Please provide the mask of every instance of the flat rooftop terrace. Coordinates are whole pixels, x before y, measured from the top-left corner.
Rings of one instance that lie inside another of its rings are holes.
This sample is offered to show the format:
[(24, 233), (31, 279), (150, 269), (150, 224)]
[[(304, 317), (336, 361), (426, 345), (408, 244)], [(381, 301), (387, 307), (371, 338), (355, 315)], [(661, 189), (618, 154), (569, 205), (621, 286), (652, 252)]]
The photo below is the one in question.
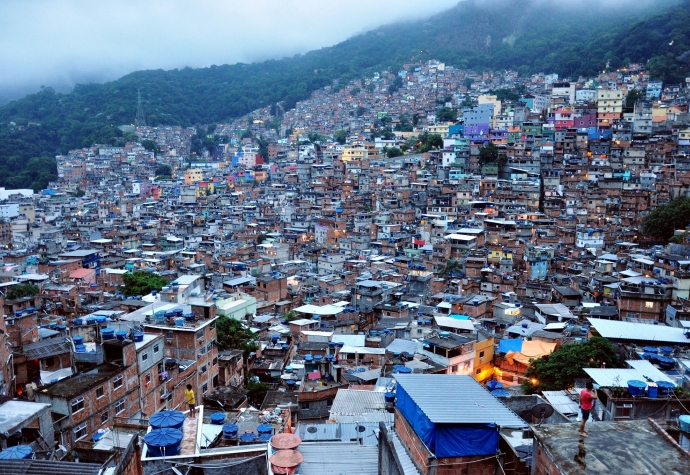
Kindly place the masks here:
[[(678, 475), (690, 473), (690, 458), (673, 445), (646, 420), (614, 422), (593, 422), (587, 426), (589, 437), (584, 439), (578, 435), (578, 423), (541, 425), (541, 427), (532, 426), (536, 438), (541, 442), (564, 473), (571, 475), (601, 474), (622, 475), (651, 475), (655, 474)], [(538, 458), (537, 453), (533, 453), (534, 461)]]

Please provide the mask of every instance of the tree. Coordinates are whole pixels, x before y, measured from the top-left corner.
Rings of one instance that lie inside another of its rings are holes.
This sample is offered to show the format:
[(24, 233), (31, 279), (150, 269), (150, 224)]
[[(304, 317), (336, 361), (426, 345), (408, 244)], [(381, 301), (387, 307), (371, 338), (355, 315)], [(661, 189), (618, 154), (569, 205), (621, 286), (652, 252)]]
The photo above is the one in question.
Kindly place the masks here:
[(336, 142), (340, 144), (345, 144), (347, 137), (347, 131), (346, 131), (342, 129), (338, 129), (340, 130), (336, 130), (333, 134), (333, 137)]
[(268, 237), (266, 234), (262, 233), (258, 235), (256, 241), (257, 245), (259, 245), (263, 243)]
[(490, 91), (490, 94), (496, 95), (497, 100), (502, 101), (516, 101), (521, 97), (517, 93), (510, 89), (506, 88), (501, 88), (494, 91)]
[(167, 164), (162, 164), (157, 167), (155, 171), (155, 175), (160, 176), (172, 176), (173, 171), (171, 166)]
[(440, 122), (452, 122), (456, 121), (457, 117), (457, 110), (447, 107), (442, 107), (437, 113), (437, 117)]
[(288, 322), (294, 320), (298, 318), (298, 316), (295, 312), (291, 310), (286, 313), (284, 319)]
[(153, 290), (160, 291), (163, 286), (167, 285), (169, 281), (157, 274), (146, 271), (136, 271), (132, 273), (127, 273), (123, 275), (124, 285), (118, 289), (126, 296), (133, 296), (146, 295), (152, 292)]
[(457, 277), (462, 275), (462, 266), (460, 262), (454, 259), (449, 259), (445, 264), (440, 273), (442, 277), (447, 278)]
[(5, 295), (7, 300), (11, 300), (20, 299), (26, 297), (30, 297), (36, 295), (39, 291), (38, 287), (29, 283), (22, 283), (10, 287), (7, 291)]
[(404, 155), (404, 154), (402, 150), (396, 147), (391, 147), (386, 149), (386, 155), (388, 158), (392, 158)]
[(531, 361), (530, 365), (527, 369), (522, 387), (525, 393), (530, 394), (540, 391), (557, 390), (563, 390), (574, 387), (575, 379), (587, 377), (582, 368), (598, 368), (605, 364), (607, 368), (615, 368), (618, 364), (618, 355), (614, 347), (607, 339), (594, 336), (586, 342), (579, 344), (567, 344), (551, 354)]
[(250, 380), (246, 385), (245, 388), (248, 392), (247, 393), (247, 398), (251, 404), (257, 407), (260, 407), (267, 393), (271, 388), (268, 384), (262, 382), (258, 382)]
[(625, 106), (626, 108), (630, 108), (634, 107), (636, 102), (642, 97), (642, 92), (637, 89), (634, 88), (629, 91), (628, 92), (625, 99)]
[(160, 149), (159, 148), (155, 141), (147, 139), (142, 141), (141, 144), (147, 151), (153, 151), (156, 156), (158, 154)]
[(240, 349), (244, 351), (246, 356), (251, 352), (255, 351), (258, 347), (256, 342), (258, 337), (248, 329), (245, 326), (241, 321), (222, 315), (216, 321), (216, 328), (218, 345), (220, 350), (231, 349)]
[(464, 80), (464, 86), (468, 89), (470, 89), (472, 84), (476, 81), (472, 78), (466, 77)]
[(491, 142), (485, 146), (480, 148), (479, 160), (483, 164), (494, 163), (501, 167), (506, 163), (507, 159), (505, 153), (502, 153), (498, 147)]
[(666, 242), (672, 237), (677, 229), (685, 229), (690, 223), (690, 198), (683, 196), (675, 197), (671, 202), (656, 208), (643, 219), (642, 226), (642, 232), (646, 235), (652, 237), (661, 241)]

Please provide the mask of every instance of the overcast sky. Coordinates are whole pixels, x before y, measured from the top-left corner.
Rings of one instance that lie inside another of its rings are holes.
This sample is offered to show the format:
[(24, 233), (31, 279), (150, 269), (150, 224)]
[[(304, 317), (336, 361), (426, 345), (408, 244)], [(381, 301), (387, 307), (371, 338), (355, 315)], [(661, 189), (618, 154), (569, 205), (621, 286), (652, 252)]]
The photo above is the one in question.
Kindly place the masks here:
[(111, 80), (136, 70), (146, 69), (196, 67), (285, 57), (338, 43), (351, 36), (390, 22), (426, 17), (453, 6), (458, 0), (190, 0), (24, 0), (18, 1), (0, 0), (0, 99), (37, 90), (42, 84), (64, 91), (75, 83)]

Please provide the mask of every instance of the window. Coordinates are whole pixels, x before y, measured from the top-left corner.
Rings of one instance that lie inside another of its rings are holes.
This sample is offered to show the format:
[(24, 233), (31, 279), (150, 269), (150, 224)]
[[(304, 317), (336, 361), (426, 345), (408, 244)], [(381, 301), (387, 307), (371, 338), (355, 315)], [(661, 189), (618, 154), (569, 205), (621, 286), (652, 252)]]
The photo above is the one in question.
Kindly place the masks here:
[(204, 355), (206, 352), (205, 348), (206, 347), (202, 346), (199, 351), (199, 355)]
[(122, 413), (125, 409), (125, 401), (126, 400), (122, 399), (117, 402), (115, 407), (116, 413), (117, 414), (118, 414)]
[(71, 405), (73, 414), (78, 412), (84, 409), (84, 399), (83, 397), (79, 397), (74, 400)]
[(482, 358), (483, 358), (485, 353), (483, 352), (485, 351), (481, 351), (479, 354), (479, 357)]
[(300, 409), (307, 410), (309, 409), (309, 402), (304, 402), (300, 403)]
[(96, 398), (99, 399), (103, 397), (104, 395), (104, 389), (102, 385), (101, 387), (97, 388), (96, 391)]
[(101, 424), (105, 424), (109, 419), (109, 412), (107, 411), (101, 414)]
[(197, 338), (200, 340), (202, 340), (204, 336), (204, 329), (201, 329), (197, 331)]
[(173, 338), (173, 332), (172, 330), (168, 330), (166, 334), (166, 338), (170, 340), (174, 339)]
[(119, 375), (113, 379), (113, 388), (116, 389), (122, 386), (123, 384), (123, 376), (121, 375)]
[(148, 352), (144, 352), (146, 353), (142, 353), (142, 362), (147, 361), (148, 359)]
[(74, 431), (74, 434), (75, 440), (79, 440), (87, 435), (87, 427), (86, 423), (84, 423), (74, 428), (73, 433)]
[(214, 342), (215, 341), (212, 341), (207, 344), (206, 349), (207, 352), (211, 352)]
[(476, 370), (475, 374), (478, 375), (481, 373), (481, 368), (480, 368)]
[(202, 393), (206, 393), (208, 390), (208, 383), (204, 383), (206, 384), (203, 384), (202, 389)]
[(201, 374), (205, 374), (207, 371), (207, 365), (203, 365), (201, 368)]
[(654, 308), (654, 302), (645, 302), (645, 308), (652, 309), (650, 308)]
[(160, 349), (158, 344), (156, 344), (153, 346), (153, 350), (154, 354), (158, 353)]
[(151, 381), (151, 374), (150, 372), (145, 375), (145, 384), (148, 385)]
[(218, 358), (216, 357), (214, 358), (213, 359), (212, 363), (214, 366), (218, 364)]

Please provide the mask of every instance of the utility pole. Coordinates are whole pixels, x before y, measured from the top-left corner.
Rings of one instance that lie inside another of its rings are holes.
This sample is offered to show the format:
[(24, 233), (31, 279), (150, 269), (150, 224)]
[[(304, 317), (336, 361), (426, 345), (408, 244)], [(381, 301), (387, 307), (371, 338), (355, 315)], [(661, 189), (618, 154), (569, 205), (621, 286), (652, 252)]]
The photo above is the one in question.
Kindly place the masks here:
[(140, 89), (138, 89), (137, 109), (136, 113), (135, 124), (136, 127), (145, 127), (146, 125), (145, 117), (142, 103), (141, 98)]

